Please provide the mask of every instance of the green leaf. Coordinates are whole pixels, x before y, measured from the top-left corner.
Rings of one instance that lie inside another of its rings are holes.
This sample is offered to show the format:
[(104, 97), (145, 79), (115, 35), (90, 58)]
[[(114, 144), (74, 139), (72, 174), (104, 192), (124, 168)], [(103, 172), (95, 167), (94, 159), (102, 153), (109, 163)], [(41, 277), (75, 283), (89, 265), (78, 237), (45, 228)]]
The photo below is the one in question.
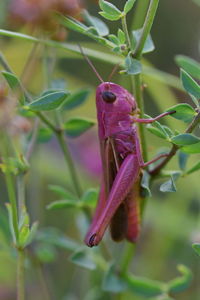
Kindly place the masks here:
[(192, 247), (196, 253), (200, 256), (200, 244), (198, 243), (194, 243), (193, 242)]
[(84, 194), (81, 200), (82, 201), (84, 205), (92, 207), (95, 207), (97, 202), (99, 192), (98, 189), (91, 188), (87, 190)]
[(12, 237), (13, 243), (15, 244), (17, 239), (15, 233), (15, 231), (13, 221), (13, 215), (12, 208), (10, 204), (11, 203), (7, 203), (5, 204), (8, 212), (8, 216), (9, 226)]
[(37, 136), (37, 141), (40, 143), (45, 143), (49, 141), (50, 141), (53, 136), (53, 134), (52, 130), (46, 127), (42, 127), (44, 128), (39, 128)]
[(24, 94), (22, 90), (21, 84), (19, 80), (16, 75), (15, 75), (12, 73), (6, 71), (2, 71), (2, 74), (6, 80), (8, 84), (11, 89), (12, 90), (17, 93), (18, 91), (19, 93), (19, 100), (21, 104), (24, 104), (25, 102), (25, 98)]
[(200, 142), (198, 143), (187, 146), (183, 146), (181, 149), (181, 151), (182, 151), (189, 154), (193, 154), (200, 153)]
[(192, 279), (192, 274), (190, 270), (190, 269), (183, 265), (180, 265), (177, 267), (178, 271), (183, 275), (180, 277), (176, 278), (172, 280), (168, 283), (168, 291), (171, 293), (175, 293), (180, 292), (186, 289), (190, 286)]
[(183, 86), (187, 92), (195, 97), (195, 98), (200, 99), (200, 85), (195, 81), (193, 79), (189, 74), (182, 69), (181, 70), (181, 78)]
[(77, 32), (82, 33), (84, 34), (87, 29), (87, 26), (86, 26), (82, 23), (73, 18), (69, 18), (62, 16), (64, 15), (57, 14), (57, 17), (61, 24), (68, 28), (69, 29), (70, 29)]
[(81, 267), (83, 267), (87, 269), (92, 270), (96, 269), (96, 265), (93, 259), (92, 258), (91, 254), (86, 250), (78, 250), (69, 257), (70, 261), (77, 265)]
[(108, 292), (118, 293), (124, 291), (127, 287), (126, 283), (120, 278), (115, 274), (114, 265), (111, 265), (106, 272), (103, 279), (102, 286), (102, 290)]
[(176, 136), (174, 136), (171, 140), (175, 145), (182, 146), (188, 145), (195, 144), (200, 142), (200, 139), (197, 137), (193, 135), (188, 133), (183, 133), (185, 134), (180, 134)]
[(71, 199), (71, 200), (75, 199), (74, 195), (68, 191), (64, 188), (60, 186), (56, 185), (49, 185), (48, 187), (50, 191), (52, 191), (60, 196), (64, 197), (66, 199)]
[(100, 19), (96, 17), (90, 15), (87, 10), (84, 10), (83, 16), (85, 20), (88, 24), (88, 25), (93, 26), (96, 30), (98, 35), (103, 36), (107, 36), (109, 33), (109, 29), (105, 23)]
[(64, 125), (64, 129), (66, 134), (71, 137), (77, 137), (79, 136), (92, 127), (95, 123), (95, 121), (87, 119), (81, 118), (75, 118), (68, 120)]
[[(101, 36), (99, 36), (90, 31), (91, 28), (88, 27), (72, 18), (68, 18), (63, 16), (63, 15), (58, 14), (58, 19), (60, 23), (61, 24), (66, 27), (70, 29), (85, 35), (88, 36), (93, 39), (100, 43), (109, 47), (112, 48), (113, 45), (106, 39)], [(94, 26), (93, 29), (95, 29)]]
[(41, 243), (37, 245), (36, 244), (34, 251), (35, 249), (35, 253), (40, 262), (45, 263), (50, 263), (56, 260), (57, 254), (56, 250), (54, 246), (42, 243)]
[(90, 92), (90, 90), (88, 89), (84, 89), (71, 94), (72, 95), (69, 95), (63, 104), (61, 108), (63, 110), (70, 110), (75, 108), (83, 104), (86, 100), (87, 99)]
[(195, 172), (199, 170), (200, 170), (200, 161), (198, 162), (192, 167), (188, 170), (187, 169), (186, 174), (190, 174)]
[(124, 44), (126, 40), (125, 34), (119, 27), (117, 35), (118, 37), (119, 42), (120, 44)]
[(195, 117), (196, 113), (193, 107), (188, 104), (182, 103), (183, 104), (178, 104), (174, 106), (173, 106), (166, 110), (168, 112), (173, 111), (177, 111), (174, 113), (169, 115), (172, 117), (176, 119), (184, 121), (186, 123), (190, 123), (193, 119)]
[(159, 129), (150, 124), (149, 123), (146, 127), (148, 131), (157, 136), (163, 139), (166, 139), (166, 135)]
[(147, 171), (143, 171), (143, 177), (142, 175), (141, 185), (142, 187), (145, 191), (146, 192), (144, 196), (149, 197), (151, 197), (152, 196), (150, 188), (150, 180), (151, 176), (150, 175)]
[(38, 232), (36, 237), (37, 241), (40, 241), (51, 244), (58, 247), (66, 250), (75, 251), (80, 245), (74, 240), (66, 236), (60, 231), (58, 229), (52, 228), (44, 228)]
[(57, 200), (59, 201), (55, 201), (47, 205), (47, 209), (50, 210), (60, 209), (69, 208), (76, 208), (78, 205), (78, 203), (73, 200)]
[(185, 170), (187, 161), (189, 156), (187, 155), (189, 154), (184, 153), (181, 151), (179, 151), (178, 156), (178, 158), (179, 166), (181, 170)]
[(119, 45), (119, 41), (116, 35), (112, 34), (111, 33), (108, 37), (110, 41), (117, 45)]
[(165, 292), (166, 288), (166, 285), (160, 282), (137, 276), (137, 277), (130, 274), (128, 275), (126, 275), (126, 282), (127, 282), (129, 287), (133, 292), (145, 297), (151, 297), (161, 295)]
[(175, 58), (176, 63), (187, 72), (192, 76), (196, 78), (196, 79), (200, 79), (200, 63), (199, 63), (196, 61), (195, 60), (183, 55), (177, 55)]
[(24, 247), (29, 246), (27, 245), (31, 244), (35, 237), (37, 232), (38, 227), (38, 223), (37, 221), (33, 223), (29, 232), (29, 236), (28, 234), (27, 238), (24, 243)]
[(132, 8), (136, 0), (127, 0), (124, 7), (124, 12), (127, 14)]
[(100, 0), (99, 3), (99, 5), (103, 12), (104, 12), (109, 15), (118, 17), (119, 19), (121, 16), (121, 12), (116, 6), (109, 2), (108, 1)]
[(140, 62), (140, 61), (137, 60), (131, 57), (130, 53), (126, 58), (125, 61), (125, 66), (127, 74), (133, 75), (140, 74), (142, 70), (142, 66)]
[(173, 171), (168, 175), (170, 175), (170, 179), (162, 184), (160, 187), (160, 191), (163, 192), (176, 192), (177, 190), (175, 183), (175, 182), (179, 177), (181, 173), (179, 172)]
[(167, 126), (166, 125), (162, 125), (163, 131), (164, 129), (169, 138), (171, 138), (174, 134), (171, 129)]
[(54, 92), (56, 93), (51, 93), (44, 96), (34, 101), (28, 105), (26, 107), (32, 111), (48, 111), (53, 110), (59, 107), (64, 101), (68, 95), (68, 93), (64, 92)]
[[(155, 48), (153, 41), (150, 35), (148, 35), (147, 39), (146, 39), (142, 53), (147, 53), (152, 52)], [(135, 42), (133, 43), (137, 44), (139, 41), (141, 37), (142, 31), (143, 29), (142, 28), (137, 30), (132, 31), (133, 38)]]
[(99, 14), (103, 17), (108, 20), (113, 21), (119, 20), (121, 16), (117, 16), (109, 14), (105, 12), (99, 12)]

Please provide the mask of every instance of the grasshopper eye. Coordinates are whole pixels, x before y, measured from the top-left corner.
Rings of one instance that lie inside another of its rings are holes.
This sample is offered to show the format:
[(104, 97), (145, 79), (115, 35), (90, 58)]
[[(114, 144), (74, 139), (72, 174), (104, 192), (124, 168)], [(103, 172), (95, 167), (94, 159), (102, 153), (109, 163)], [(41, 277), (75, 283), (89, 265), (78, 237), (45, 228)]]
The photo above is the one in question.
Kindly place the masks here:
[(116, 95), (113, 93), (109, 91), (105, 91), (102, 93), (102, 97), (105, 102), (109, 103), (113, 103), (116, 99)]

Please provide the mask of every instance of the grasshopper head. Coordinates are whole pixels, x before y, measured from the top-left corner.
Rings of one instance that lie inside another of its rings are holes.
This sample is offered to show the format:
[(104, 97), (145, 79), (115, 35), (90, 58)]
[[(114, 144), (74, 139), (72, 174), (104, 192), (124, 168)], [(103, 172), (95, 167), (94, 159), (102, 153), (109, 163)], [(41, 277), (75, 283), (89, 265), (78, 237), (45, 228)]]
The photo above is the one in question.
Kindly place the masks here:
[(114, 109), (127, 113), (135, 113), (133, 112), (137, 110), (137, 107), (136, 102), (133, 96), (125, 89), (121, 86), (111, 82), (103, 82), (97, 87), (96, 96), (97, 106), (101, 106), (105, 108), (104, 109), (108, 110), (116, 108)]

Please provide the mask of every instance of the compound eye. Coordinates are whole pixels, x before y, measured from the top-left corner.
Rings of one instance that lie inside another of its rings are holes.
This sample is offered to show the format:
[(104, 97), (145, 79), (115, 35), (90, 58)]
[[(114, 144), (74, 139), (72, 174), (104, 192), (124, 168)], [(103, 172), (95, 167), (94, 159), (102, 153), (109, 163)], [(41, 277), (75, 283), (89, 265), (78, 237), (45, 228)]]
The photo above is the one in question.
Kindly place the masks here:
[(102, 93), (102, 97), (105, 102), (109, 103), (113, 103), (116, 99), (116, 95), (113, 93), (109, 91), (105, 91)]

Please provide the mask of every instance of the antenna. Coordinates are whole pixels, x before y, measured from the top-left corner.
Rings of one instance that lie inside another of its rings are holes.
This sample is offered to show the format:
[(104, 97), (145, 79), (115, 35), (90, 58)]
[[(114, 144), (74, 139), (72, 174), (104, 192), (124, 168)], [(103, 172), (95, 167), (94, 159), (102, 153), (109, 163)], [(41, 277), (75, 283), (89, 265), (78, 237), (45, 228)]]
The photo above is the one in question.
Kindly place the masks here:
[(115, 65), (108, 78), (108, 81), (109, 83), (111, 79), (117, 70), (121, 63), (120, 61), (119, 63)]
[(99, 79), (101, 83), (105, 83), (104, 82), (102, 78), (98, 72), (97, 71), (95, 67), (88, 57), (87, 57), (83, 51), (83, 49), (79, 43), (78, 45), (80, 49), (80, 51), (83, 56), (90, 66), (96, 75), (98, 79)]

